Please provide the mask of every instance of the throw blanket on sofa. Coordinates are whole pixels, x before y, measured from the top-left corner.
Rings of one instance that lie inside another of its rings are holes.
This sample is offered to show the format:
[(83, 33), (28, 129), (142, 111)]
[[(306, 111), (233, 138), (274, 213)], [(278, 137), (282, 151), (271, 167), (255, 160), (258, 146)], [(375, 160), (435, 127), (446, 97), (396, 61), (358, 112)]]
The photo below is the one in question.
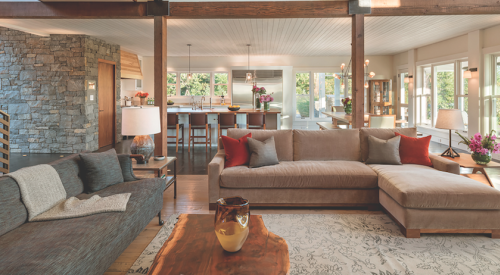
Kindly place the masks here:
[(22, 200), (28, 211), (28, 221), (36, 221), (62, 219), (86, 216), (99, 213), (125, 211), (131, 193), (119, 194), (102, 198), (96, 194), (87, 200), (80, 200), (76, 197), (72, 197), (66, 200), (67, 195), (58, 173), (51, 165), (45, 164), (24, 168), (6, 175), (17, 181), (20, 188)]

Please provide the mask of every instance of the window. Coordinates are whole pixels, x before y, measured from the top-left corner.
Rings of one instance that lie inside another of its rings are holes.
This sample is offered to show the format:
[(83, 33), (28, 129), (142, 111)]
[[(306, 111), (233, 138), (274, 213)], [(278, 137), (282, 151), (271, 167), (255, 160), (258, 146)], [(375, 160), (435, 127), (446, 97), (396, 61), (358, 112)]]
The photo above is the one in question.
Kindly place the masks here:
[(310, 108), (310, 92), (309, 94), (310, 86), (310, 73), (296, 73), (296, 118), (309, 118)]
[(500, 130), (500, 55), (492, 57), (492, 77), (491, 82), (492, 90), (490, 93), (487, 89), (485, 96), (485, 111), (484, 116), (490, 120), (486, 121), (485, 125), (490, 129), (496, 130), (498, 133)]
[(403, 72), (399, 74), (399, 85), (400, 83), (399, 90), (398, 99), (399, 103), (398, 118), (401, 119), (408, 121), (408, 113), (409, 91), (409, 83), (405, 83), (405, 79), (409, 76), (407, 72)]
[(187, 77), (188, 73), (180, 73), (180, 96), (210, 96), (210, 85), (211, 73), (192, 73), (192, 78), (188, 81)]
[(325, 117), (321, 112), (330, 111), (332, 106), (341, 106), (341, 99), (344, 98), (343, 93), (341, 93), (340, 84), (340, 80), (334, 77), (334, 73), (314, 73), (314, 104), (313, 109), (315, 118), (321, 118)]
[(167, 95), (170, 96), (176, 96), (177, 84), (177, 74), (175, 73), (168, 73), (167, 76)]
[(431, 125), (432, 113), (432, 103), (431, 99), (432, 83), (432, 71), (431, 67), (426, 67), (422, 69), (423, 80), (422, 89), (418, 89), (416, 98), (417, 110), (417, 123), (425, 125)]
[(436, 87), (437, 105), (437, 109), (454, 109), (455, 94), (455, 90), (454, 81), (455, 81), (454, 74), (454, 63), (437, 66), (435, 66), (434, 70), (435, 76), (434, 74), (434, 79), (436, 79)]
[(214, 73), (214, 95), (217, 96), (227, 96), (228, 88), (228, 73)]
[(466, 131), (468, 128), (468, 79), (463, 77), (464, 72), (469, 69), (468, 68), (468, 61), (459, 62), (460, 73), (458, 74), (460, 88), (459, 89), (457, 96), (457, 109), (461, 110), (463, 116), (465, 128)]

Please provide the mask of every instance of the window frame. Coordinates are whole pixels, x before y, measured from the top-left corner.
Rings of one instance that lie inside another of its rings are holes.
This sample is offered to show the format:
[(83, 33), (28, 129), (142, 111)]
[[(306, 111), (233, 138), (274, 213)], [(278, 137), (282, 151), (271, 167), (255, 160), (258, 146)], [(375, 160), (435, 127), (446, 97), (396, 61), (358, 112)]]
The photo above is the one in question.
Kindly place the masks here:
[[(201, 73), (210, 74), (210, 94), (205, 97), (219, 98), (221, 96), (217, 96), (214, 94), (216, 85), (227, 85), (227, 95), (225, 95), (226, 102), (231, 99), (231, 82), (232, 84), (231, 73), (228, 71), (207, 71), (202, 70), (198, 71), (191, 71), (191, 73)], [(176, 91), (175, 96), (169, 96), (169, 98), (173, 98), (182, 99), (188, 98), (191, 96), (182, 95), (180, 94), (181, 90), (181, 74), (186, 74), (190, 71), (180, 70), (176, 70), (174, 71), (168, 71), (167, 74), (174, 73), (176, 74), (176, 84), (166, 84), (171, 86), (175, 85), (175, 89)], [(228, 75), (228, 80), (226, 84), (215, 84), (215, 73), (224, 73)]]

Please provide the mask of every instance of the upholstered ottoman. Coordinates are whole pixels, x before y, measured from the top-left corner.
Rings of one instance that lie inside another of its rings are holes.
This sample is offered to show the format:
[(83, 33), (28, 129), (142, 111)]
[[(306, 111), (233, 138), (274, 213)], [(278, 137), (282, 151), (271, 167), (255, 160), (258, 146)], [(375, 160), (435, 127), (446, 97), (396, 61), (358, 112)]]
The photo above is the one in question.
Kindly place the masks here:
[(408, 238), (419, 238), (421, 233), (490, 233), (492, 238), (500, 238), (500, 191), (477, 181), (455, 174), (439, 171), (433, 168), (419, 165), (369, 165), (378, 174), (379, 196), (380, 204), (392, 219), (398, 223), (403, 234)]

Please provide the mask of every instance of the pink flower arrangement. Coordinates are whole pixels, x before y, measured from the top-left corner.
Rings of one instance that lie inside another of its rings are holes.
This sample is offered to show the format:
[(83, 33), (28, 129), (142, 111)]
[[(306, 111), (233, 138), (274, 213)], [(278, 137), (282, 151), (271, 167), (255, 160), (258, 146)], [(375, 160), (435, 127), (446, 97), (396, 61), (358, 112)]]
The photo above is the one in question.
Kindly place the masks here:
[(260, 88), (255, 85), (254, 85), (252, 89), (252, 91), (255, 95), (257, 93), (261, 95), (266, 94), (266, 89), (264, 87), (260, 87)]
[(351, 100), (348, 96), (347, 98), (341, 100), (342, 103), (344, 107), (352, 106), (352, 98)]
[(149, 94), (144, 92), (139, 91), (139, 92), (136, 93), (135, 96), (136, 97), (144, 98), (148, 97)]
[(482, 155), (486, 155), (490, 152), (493, 153), (500, 153), (500, 144), (496, 142), (497, 136), (494, 134), (495, 130), (492, 130), (488, 136), (488, 134), (483, 137), (480, 133), (476, 133), (472, 138), (468, 139), (460, 134), (461, 133), (455, 132), (463, 139), (459, 143), (466, 144), (473, 153), (477, 153)]
[(261, 95), (260, 100), (261, 103), (266, 102), (270, 102), (274, 101), (274, 99), (271, 95), (273, 94), (269, 95)]

